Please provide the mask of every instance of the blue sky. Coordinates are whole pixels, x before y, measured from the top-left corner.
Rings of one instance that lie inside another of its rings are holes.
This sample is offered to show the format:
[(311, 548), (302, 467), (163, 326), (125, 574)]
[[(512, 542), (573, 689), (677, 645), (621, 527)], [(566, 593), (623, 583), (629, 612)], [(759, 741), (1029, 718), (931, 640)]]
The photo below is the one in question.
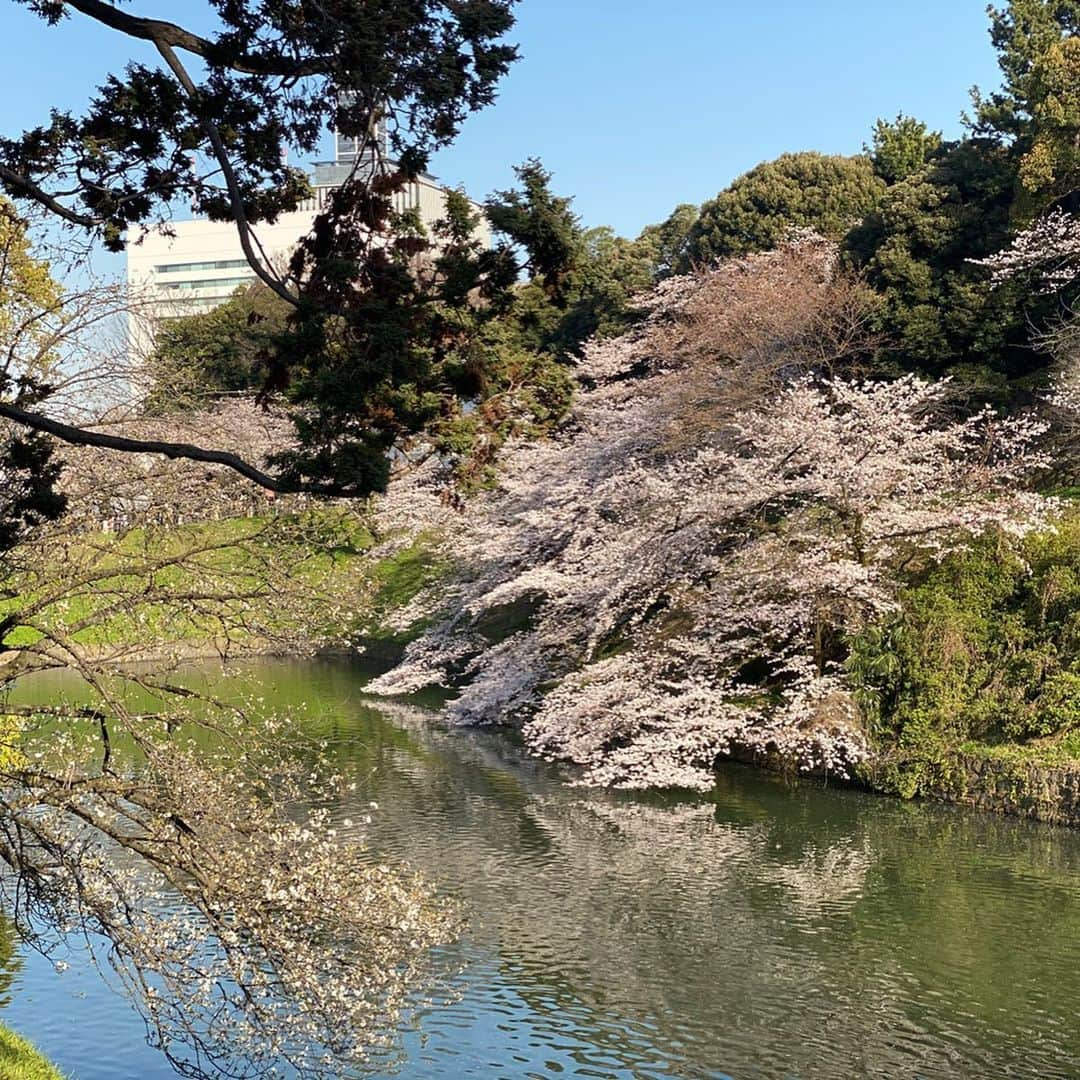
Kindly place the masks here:
[[(440, 154), (432, 168), (447, 183), (463, 183), (475, 198), (513, 183), (511, 166), (532, 155), (542, 158), (587, 225), (609, 224), (627, 236), (664, 217), (679, 202), (702, 202), (755, 164), (788, 150), (859, 151), (875, 119), (905, 111), (954, 136), (972, 85), (997, 85), (996, 59), (988, 35), (984, 0), (840, 0), (744, 2), (724, 0), (521, 0), (515, 32), (523, 57), (503, 83), (498, 104), (469, 120), (457, 145)], [(126, 40), (76, 15), (54, 30), (13, 0), (0, 0), (0, 132), (12, 132), (45, 119), (50, 104), (79, 109), (92, 85), (124, 63)], [(133, 0), (127, 9), (164, 17), (204, 6), (193, 1)]]

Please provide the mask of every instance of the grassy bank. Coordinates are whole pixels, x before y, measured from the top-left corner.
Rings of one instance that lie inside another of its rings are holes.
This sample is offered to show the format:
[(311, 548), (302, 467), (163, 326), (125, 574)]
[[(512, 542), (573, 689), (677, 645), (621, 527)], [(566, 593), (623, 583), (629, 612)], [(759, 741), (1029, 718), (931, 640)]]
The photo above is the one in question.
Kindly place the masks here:
[[(1055, 786), (1072, 791), (1072, 771), (1080, 771), (1080, 508), (1067, 512), (1057, 530), (1016, 544), (992, 537), (912, 575), (896, 614), (851, 641), (848, 671), (873, 744), (874, 758), (859, 778), (870, 787), (903, 797), (949, 798), (969, 802), (1003, 801), (1047, 807)], [(327, 507), (301, 515), (276, 518), (240, 518), (180, 527), (136, 530), (124, 536), (82, 536), (52, 551), (13, 597), (0, 601), (0, 619), (10, 622), (0, 639), (7, 650), (67, 639), (86, 649), (130, 646), (192, 655), (212, 653), (224, 626), (232, 653), (280, 650), (264, 645), (311, 640), (360, 644), (374, 660), (391, 664), (425, 625), (421, 618), (404, 629), (395, 615), (448, 572), (432, 537), (419, 537), (405, 547), (379, 545), (361, 515)], [(504, 626), (480, 627), (493, 641), (505, 636)]]
[(64, 1080), (61, 1074), (35, 1050), (31, 1044), (0, 1024), (0, 1079), (5, 1080)]
[(74, 537), (31, 555), (12, 583), (11, 596), (0, 600), (0, 646), (9, 650), (65, 643), (87, 651), (135, 647), (150, 657), (167, 649), (186, 655), (210, 652), (227, 640), (231, 653), (288, 650), (291, 645), (361, 638), (399, 648), (408, 636), (384, 626), (388, 615), (407, 602), (442, 569), (423, 538), (390, 555), (380, 556), (363, 516), (329, 507), (298, 515), (267, 518), (240, 518), (171, 527), (136, 529), (124, 535), (93, 534)]

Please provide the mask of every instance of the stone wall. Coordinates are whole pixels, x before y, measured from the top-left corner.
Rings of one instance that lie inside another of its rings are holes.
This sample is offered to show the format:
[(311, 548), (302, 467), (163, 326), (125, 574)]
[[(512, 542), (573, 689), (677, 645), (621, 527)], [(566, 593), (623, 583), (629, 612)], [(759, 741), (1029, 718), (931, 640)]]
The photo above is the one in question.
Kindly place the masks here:
[(954, 790), (934, 793), (942, 800), (971, 806), (984, 810), (1061, 824), (1080, 825), (1080, 764), (1055, 766), (962, 754), (957, 756), (957, 784)]

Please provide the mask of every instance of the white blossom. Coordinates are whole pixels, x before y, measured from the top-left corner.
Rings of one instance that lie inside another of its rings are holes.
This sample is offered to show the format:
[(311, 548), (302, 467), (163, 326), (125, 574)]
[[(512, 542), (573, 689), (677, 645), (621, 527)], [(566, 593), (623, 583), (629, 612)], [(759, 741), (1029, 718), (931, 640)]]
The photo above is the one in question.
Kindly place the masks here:
[[(1045, 425), (1029, 416), (1003, 420), (988, 412), (958, 419), (946, 409), (950, 388), (910, 376), (889, 382), (847, 379), (822, 370), (801, 351), (800, 320), (821, 326), (837, 294), (818, 285), (833, 270), (826, 246), (784, 270), (783, 253), (744, 260), (700, 278), (666, 282), (643, 327), (585, 350), (589, 383), (560, 433), (545, 441), (513, 444), (504, 454), (499, 485), (447, 524), (444, 556), (460, 573), (437, 594), (445, 614), (410, 646), (404, 663), (371, 685), (374, 692), (401, 693), (431, 682), (462, 687), (447, 713), (457, 723), (522, 722), (529, 746), (544, 756), (577, 764), (586, 782), (631, 787), (663, 785), (708, 788), (717, 756), (734, 749), (776, 753), (802, 768), (843, 772), (869, 752), (841, 671), (842, 638), (896, 607), (900, 567), (940, 558), (972, 538), (998, 528), (1018, 537), (1049, 522), (1055, 505), (1024, 487), (1027, 476), (1048, 463), (1039, 443)], [(730, 303), (761, 315), (768, 334), (755, 337), (740, 360), (705, 349)], [(799, 280), (820, 299), (787, 317), (768, 298), (791, 302)], [(785, 342), (766, 381), (759, 371), (769, 335)], [(748, 401), (744, 389), (754, 378), (759, 392)]]
[(1009, 247), (984, 259), (971, 261), (990, 270), (992, 283), (1000, 285), (1021, 276), (1029, 276), (1035, 280), (1042, 292), (1055, 292), (1075, 281), (1080, 270), (1080, 223), (1070, 214), (1060, 209), (1055, 209), (1038, 219), (1029, 227), (1018, 232)]

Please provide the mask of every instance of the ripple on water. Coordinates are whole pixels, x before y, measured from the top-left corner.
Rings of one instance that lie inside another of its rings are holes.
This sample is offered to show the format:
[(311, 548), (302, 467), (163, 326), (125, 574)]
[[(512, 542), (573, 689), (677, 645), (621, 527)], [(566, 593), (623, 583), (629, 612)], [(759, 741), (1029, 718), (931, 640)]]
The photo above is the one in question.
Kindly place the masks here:
[[(338, 821), (361, 821), (373, 799), (380, 807), (366, 833), (376, 855), (409, 862), (461, 900), (469, 915), (469, 935), (436, 958), (444, 975), (430, 1007), (417, 1003), (401, 1032), (404, 1062), (377, 1075), (412, 1080), (465, 1077), (586, 1077), (763, 1080), (844, 1080), (858, 1076), (944, 1080), (969, 1077), (1074, 1078), (1080, 1075), (1080, 1034), (1073, 1007), (1080, 993), (1080, 834), (930, 806), (915, 806), (809, 786), (795, 790), (744, 769), (725, 770), (713, 800), (592, 793), (564, 786), (554, 770), (526, 758), (499, 733), (448, 731), (405, 714), (383, 715), (357, 703), (355, 674), (340, 666), (253, 666), (254, 677), (299, 685), (324, 714), (348, 717), (352, 736), (336, 744), (343, 768), (354, 770), (361, 790), (334, 811)], [(4, 1019), (43, 1045), (76, 1080), (165, 1080), (170, 1071), (143, 1043), (139, 1020), (78, 963), (61, 978), (46, 963), (27, 956)], [(123, 1072), (116, 1072), (115, 1047), (123, 1047)]]

